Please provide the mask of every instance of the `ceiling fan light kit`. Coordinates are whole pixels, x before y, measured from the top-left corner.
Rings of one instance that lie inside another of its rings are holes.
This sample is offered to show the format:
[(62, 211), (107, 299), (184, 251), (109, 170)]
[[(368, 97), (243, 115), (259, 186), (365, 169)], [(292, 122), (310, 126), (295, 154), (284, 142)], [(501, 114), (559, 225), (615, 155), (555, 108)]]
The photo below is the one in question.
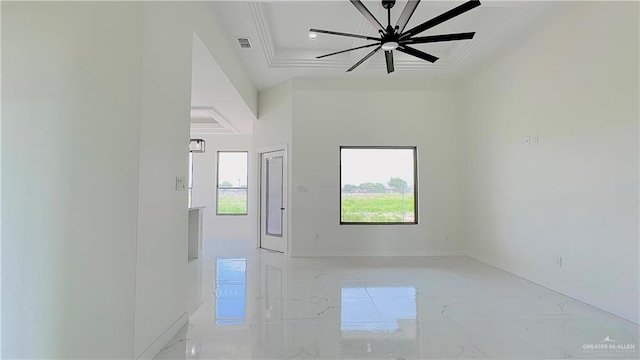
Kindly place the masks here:
[(398, 42), (392, 41), (387, 41), (389, 42), (382, 43), (381, 48), (385, 51), (389, 51), (396, 50), (399, 46)]
[(387, 11), (388, 26), (384, 27), (372, 14), (360, 0), (350, 0), (355, 7), (380, 34), (379, 38), (368, 36), (316, 29), (310, 29), (311, 34), (325, 34), (357, 38), (374, 41), (374, 43), (318, 56), (318, 59), (360, 49), (376, 46), (372, 51), (346, 71), (349, 72), (353, 70), (382, 49), (385, 54), (387, 73), (394, 72), (393, 50), (396, 50), (432, 63), (438, 61), (437, 57), (409, 46), (409, 45), (461, 40), (468, 40), (474, 38), (475, 32), (460, 33), (417, 37), (415, 36), (433, 27), (449, 20), (481, 5), (479, 0), (471, 0), (404, 32), (404, 30), (421, 0), (409, 0), (402, 12), (395, 26), (391, 27), (391, 9), (395, 6), (396, 0), (382, 0), (382, 5)]

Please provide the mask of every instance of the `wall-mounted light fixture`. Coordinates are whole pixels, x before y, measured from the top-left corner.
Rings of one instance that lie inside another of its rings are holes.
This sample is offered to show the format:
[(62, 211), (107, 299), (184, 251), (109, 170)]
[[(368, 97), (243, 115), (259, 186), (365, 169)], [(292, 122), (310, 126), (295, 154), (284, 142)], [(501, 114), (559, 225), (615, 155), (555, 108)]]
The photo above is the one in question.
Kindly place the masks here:
[(205, 151), (205, 140), (201, 139), (190, 139), (190, 141), (189, 148), (191, 153), (204, 153)]

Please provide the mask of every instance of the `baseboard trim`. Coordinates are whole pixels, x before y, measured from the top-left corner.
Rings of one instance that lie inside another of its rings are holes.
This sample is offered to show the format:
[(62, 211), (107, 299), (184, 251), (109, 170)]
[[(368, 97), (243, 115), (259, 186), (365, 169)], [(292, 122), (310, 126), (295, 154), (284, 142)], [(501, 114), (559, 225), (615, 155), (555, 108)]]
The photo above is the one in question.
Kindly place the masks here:
[(551, 287), (542, 283), (541, 281), (538, 281), (531, 276), (526, 274), (520, 274), (510, 269), (505, 265), (493, 260), (477, 254), (467, 254), (468, 257), (484, 264), (505, 272), (529, 282), (570, 298), (597, 309), (608, 313), (621, 319), (631, 322), (635, 324), (639, 324), (640, 320), (635, 318), (629, 314), (616, 312), (608, 309), (606, 305), (587, 300), (584, 296), (574, 294), (568, 289), (562, 289)]
[(166, 330), (139, 356), (135, 359), (148, 360), (152, 360), (182, 328), (188, 323), (189, 317), (186, 311)]
[(454, 251), (436, 251), (432, 252), (393, 253), (385, 252), (387, 253), (369, 253), (361, 252), (357, 253), (339, 252), (315, 252), (311, 253), (297, 252), (292, 253), (290, 257), (297, 258), (311, 258), (334, 257), (444, 257), (467, 256), (466, 252)]

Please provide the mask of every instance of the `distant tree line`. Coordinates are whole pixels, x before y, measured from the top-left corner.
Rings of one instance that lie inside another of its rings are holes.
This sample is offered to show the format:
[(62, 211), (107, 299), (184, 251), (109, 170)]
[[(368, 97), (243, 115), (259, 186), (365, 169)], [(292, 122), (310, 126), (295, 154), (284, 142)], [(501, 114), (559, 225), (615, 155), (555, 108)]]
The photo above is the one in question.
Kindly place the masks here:
[(404, 179), (391, 177), (386, 186), (381, 183), (376, 183), (368, 182), (362, 183), (358, 185), (348, 184), (343, 185), (343, 192), (352, 193), (378, 193), (395, 192), (399, 193), (406, 192), (408, 188), (408, 184)]
[(234, 185), (230, 182), (225, 180), (222, 184), (220, 184), (219, 188), (232, 188), (233, 186)]

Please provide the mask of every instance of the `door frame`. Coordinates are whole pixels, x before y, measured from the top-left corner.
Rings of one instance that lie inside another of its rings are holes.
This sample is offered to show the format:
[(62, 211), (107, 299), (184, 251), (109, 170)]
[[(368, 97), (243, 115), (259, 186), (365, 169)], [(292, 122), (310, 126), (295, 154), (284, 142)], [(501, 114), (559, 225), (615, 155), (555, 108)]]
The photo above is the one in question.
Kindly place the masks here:
[[(256, 249), (262, 249), (261, 240), (262, 232), (261, 228), (263, 215), (262, 210), (262, 170), (262, 154), (278, 151), (284, 151), (284, 162), (286, 165), (286, 172), (283, 176), (283, 191), (287, 200), (287, 205), (285, 209), (285, 214), (287, 221), (287, 225), (283, 230), (286, 234), (286, 249), (282, 254), (288, 255), (290, 247), (290, 210), (290, 194), (289, 174), (288, 147), (288, 143), (281, 143), (262, 147), (255, 149), (255, 163), (257, 178), (256, 176), (257, 189), (256, 194), (257, 214), (256, 218), (257, 222), (256, 231)], [(269, 249), (263, 249), (265, 250), (269, 251)]]

